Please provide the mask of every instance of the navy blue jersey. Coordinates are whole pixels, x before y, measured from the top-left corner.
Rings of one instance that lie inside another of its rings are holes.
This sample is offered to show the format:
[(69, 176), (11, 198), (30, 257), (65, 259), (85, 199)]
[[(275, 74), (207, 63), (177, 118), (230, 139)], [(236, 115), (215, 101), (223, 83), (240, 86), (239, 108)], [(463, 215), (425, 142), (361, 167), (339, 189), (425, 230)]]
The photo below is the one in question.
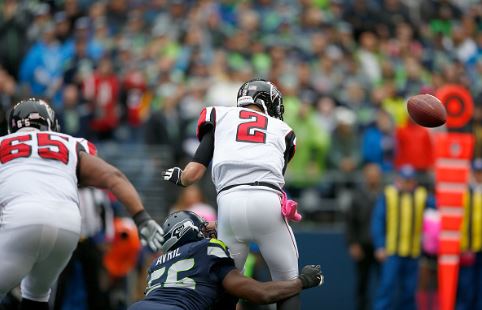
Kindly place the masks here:
[(160, 305), (164, 305), (175, 306), (181, 309), (197, 310), (206, 309), (210, 309), (216, 302), (223, 292), (222, 282), (227, 273), (235, 269), (234, 262), (226, 246), (222, 241), (215, 239), (205, 239), (200, 241), (187, 244), (166, 253), (155, 260), (148, 271), (148, 281), (145, 300), (153, 301)]

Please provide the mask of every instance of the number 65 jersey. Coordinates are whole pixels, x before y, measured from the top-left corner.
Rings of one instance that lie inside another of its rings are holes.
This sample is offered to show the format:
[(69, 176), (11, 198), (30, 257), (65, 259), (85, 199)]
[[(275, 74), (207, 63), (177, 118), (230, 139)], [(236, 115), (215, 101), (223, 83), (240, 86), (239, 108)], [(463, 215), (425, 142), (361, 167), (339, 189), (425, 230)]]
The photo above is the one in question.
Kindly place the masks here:
[(203, 109), (198, 121), (197, 134), (199, 141), (210, 128), (214, 128), (214, 151), (212, 161), (212, 178), (218, 192), (227, 186), (258, 181), (270, 183), (280, 188), (284, 187), (284, 173), (288, 162), (294, 156), (296, 145), (296, 138), (294, 132), (287, 124), (280, 120), (247, 108), (235, 107), (208, 107)]
[[(0, 224), (6, 224), (10, 227), (45, 223), (66, 212), (78, 212), (78, 191), (77, 168), (79, 147), (83, 148), (79, 143), (79, 139), (61, 133), (35, 130), (31, 131), (22, 131), (0, 137)], [(60, 221), (59, 225), (68, 230), (77, 230), (78, 223), (76, 218), (72, 223)]]

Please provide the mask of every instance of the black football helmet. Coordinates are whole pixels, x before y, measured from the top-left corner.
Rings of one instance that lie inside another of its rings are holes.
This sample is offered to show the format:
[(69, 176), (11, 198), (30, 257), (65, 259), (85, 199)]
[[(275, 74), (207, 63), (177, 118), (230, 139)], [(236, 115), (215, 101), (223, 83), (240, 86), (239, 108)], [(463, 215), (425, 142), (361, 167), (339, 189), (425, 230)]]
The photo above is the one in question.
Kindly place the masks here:
[(164, 253), (175, 249), (185, 244), (202, 240), (209, 237), (207, 230), (207, 222), (201, 217), (195, 213), (190, 211), (179, 211), (169, 215), (164, 222), (162, 227), (164, 231), (164, 242), (162, 246), (162, 249)]
[(243, 107), (253, 103), (258, 106), (267, 114), (277, 119), (283, 120), (284, 108), (282, 94), (273, 83), (262, 79), (254, 79), (244, 83), (239, 90), (237, 96), (237, 107)]
[(53, 110), (45, 101), (35, 98), (30, 98), (19, 102), (12, 108), (9, 114), (8, 125), (8, 129), (9, 133), (16, 133), (20, 128), (31, 127), (36, 128), (42, 131), (60, 131), (60, 126)]

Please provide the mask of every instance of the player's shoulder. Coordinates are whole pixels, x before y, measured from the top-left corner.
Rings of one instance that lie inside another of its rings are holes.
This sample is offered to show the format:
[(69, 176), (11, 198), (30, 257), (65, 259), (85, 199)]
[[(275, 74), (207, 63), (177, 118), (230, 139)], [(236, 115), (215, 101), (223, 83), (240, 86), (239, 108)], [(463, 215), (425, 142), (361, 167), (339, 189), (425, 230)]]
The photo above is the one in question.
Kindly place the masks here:
[(190, 244), (192, 245), (191, 250), (195, 253), (199, 253), (203, 255), (206, 255), (210, 257), (225, 258), (230, 258), (231, 255), (227, 246), (224, 242), (220, 240), (215, 238), (209, 239), (204, 239)]
[(203, 109), (203, 111), (205, 110), (207, 115), (209, 113), (213, 113), (216, 115), (222, 115), (231, 112), (239, 110), (241, 108), (236, 107), (220, 106), (208, 106)]
[(86, 152), (91, 155), (96, 156), (97, 154), (97, 149), (94, 143), (84, 138), (80, 137), (76, 137), (70, 136), (77, 144), (81, 146), (82, 150)]
[(271, 123), (286, 134), (291, 133), (289, 132), (294, 132), (292, 128), (285, 122), (282, 120), (272, 117), (269, 118)]
[(220, 258), (231, 258), (231, 254), (228, 247), (227, 246), (224, 242), (220, 240), (215, 238), (210, 238), (207, 247), (207, 254), (210, 256), (214, 256)]

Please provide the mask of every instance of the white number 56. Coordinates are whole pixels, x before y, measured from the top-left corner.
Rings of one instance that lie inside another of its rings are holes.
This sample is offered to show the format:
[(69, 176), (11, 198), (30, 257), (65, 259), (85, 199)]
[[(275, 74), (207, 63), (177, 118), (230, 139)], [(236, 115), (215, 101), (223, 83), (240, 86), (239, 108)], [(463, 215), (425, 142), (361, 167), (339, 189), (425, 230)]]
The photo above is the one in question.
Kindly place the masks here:
[(167, 277), (164, 283), (160, 283), (153, 285), (153, 283), (161, 277), (165, 272), (167, 268), (164, 267), (155, 271), (151, 273), (149, 277), (145, 295), (147, 295), (154, 290), (161, 287), (180, 287), (184, 288), (195, 289), (196, 282), (192, 278), (186, 277), (178, 279), (178, 273), (183, 271), (187, 271), (193, 268), (195, 263), (193, 258), (177, 261), (169, 268), (167, 273)]

